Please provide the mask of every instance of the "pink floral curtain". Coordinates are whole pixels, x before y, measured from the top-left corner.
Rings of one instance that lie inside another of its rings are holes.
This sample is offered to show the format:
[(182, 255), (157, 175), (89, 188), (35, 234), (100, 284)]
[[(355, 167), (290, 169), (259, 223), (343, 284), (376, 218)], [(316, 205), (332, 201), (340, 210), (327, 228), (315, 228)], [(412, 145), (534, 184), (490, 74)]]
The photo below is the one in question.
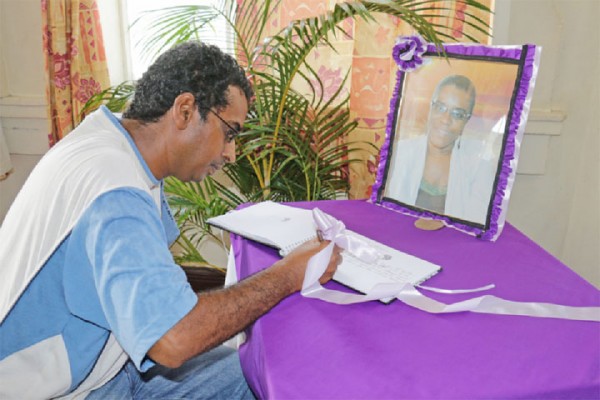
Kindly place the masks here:
[(53, 145), (69, 133), (80, 121), (80, 111), (91, 96), (110, 86), (98, 8), (95, 0), (42, 0), (43, 45), (47, 78), (46, 91), (48, 102), (48, 115), (50, 123), (49, 144)]
[[(396, 66), (391, 56), (391, 52), (396, 38), (400, 35), (413, 34), (409, 26), (400, 19), (386, 15), (376, 15), (377, 23), (360, 20), (347, 20), (343, 22), (343, 27), (348, 37), (331, 38), (337, 52), (325, 47), (316, 49), (309, 57), (310, 65), (318, 72), (325, 85), (325, 95), (330, 97), (340, 85), (346, 72), (351, 68), (351, 77), (347, 81), (343, 90), (350, 94), (350, 114), (360, 123), (348, 140), (356, 142), (371, 142), (379, 148), (383, 143), (390, 98), (394, 87)], [(270, 32), (265, 32), (265, 36), (271, 34), (286, 26), (291, 20), (310, 17), (325, 13), (341, 0), (284, 0), (273, 15)], [(489, 43), (489, 37), (462, 22), (468, 6), (461, 2), (449, 1), (437, 2), (444, 10), (430, 17), (430, 22), (452, 28), (452, 34), (456, 41), (469, 41), (464, 34), (469, 34), (482, 43)], [(356, 199), (369, 198), (378, 163), (377, 157), (370, 148), (363, 153), (363, 162), (352, 165), (349, 172), (351, 186), (350, 197)], [(491, 26), (492, 22), (492, 14), (472, 9), (467, 10)], [(479, 0), (483, 4), (492, 9), (494, 0)]]

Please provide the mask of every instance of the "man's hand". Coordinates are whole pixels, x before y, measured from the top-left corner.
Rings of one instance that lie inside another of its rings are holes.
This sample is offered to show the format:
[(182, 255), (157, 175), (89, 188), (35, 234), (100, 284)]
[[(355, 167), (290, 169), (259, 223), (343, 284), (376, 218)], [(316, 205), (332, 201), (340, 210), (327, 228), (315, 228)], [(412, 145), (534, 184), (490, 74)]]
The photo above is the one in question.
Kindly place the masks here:
[[(298, 290), (300, 290), (302, 286), (308, 261), (311, 257), (319, 252), (329, 245), (330, 241), (321, 241), (317, 239), (314, 239), (303, 244), (286, 256), (281, 262), (288, 264), (292, 270), (293, 268), (298, 280)], [(319, 280), (321, 284), (328, 282), (333, 277), (338, 265), (342, 262), (341, 249), (335, 244), (327, 269), (326, 270)]]

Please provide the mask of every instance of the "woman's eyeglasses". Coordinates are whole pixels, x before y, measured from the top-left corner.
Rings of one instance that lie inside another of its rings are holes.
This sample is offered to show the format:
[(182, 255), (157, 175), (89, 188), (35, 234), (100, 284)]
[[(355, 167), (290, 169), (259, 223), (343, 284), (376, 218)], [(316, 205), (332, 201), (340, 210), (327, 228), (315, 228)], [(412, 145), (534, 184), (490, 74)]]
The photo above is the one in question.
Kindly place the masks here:
[(216, 112), (211, 109), (206, 109), (209, 111), (213, 114), (228, 128), (226, 132), (224, 132), (226, 142), (229, 143), (233, 141), (241, 132), (241, 128), (237, 128), (237, 129), (230, 124), (226, 121)]
[(464, 121), (468, 120), (472, 115), (462, 108), (455, 108), (449, 109), (447, 105), (442, 102), (438, 101), (433, 101), (431, 105), (434, 112), (438, 114), (442, 114), (448, 111), (453, 120), (457, 120)]

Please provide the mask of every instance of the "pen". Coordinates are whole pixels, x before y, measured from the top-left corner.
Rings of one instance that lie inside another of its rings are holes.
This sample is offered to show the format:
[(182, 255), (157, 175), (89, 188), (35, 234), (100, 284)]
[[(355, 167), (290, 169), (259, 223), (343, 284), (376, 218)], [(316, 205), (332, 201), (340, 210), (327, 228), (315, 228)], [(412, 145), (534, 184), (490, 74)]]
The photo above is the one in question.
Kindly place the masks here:
[(318, 242), (322, 242), (324, 238), (323, 239), (323, 235), (321, 231), (319, 230), (316, 231), (316, 232), (318, 240), (320, 241)]

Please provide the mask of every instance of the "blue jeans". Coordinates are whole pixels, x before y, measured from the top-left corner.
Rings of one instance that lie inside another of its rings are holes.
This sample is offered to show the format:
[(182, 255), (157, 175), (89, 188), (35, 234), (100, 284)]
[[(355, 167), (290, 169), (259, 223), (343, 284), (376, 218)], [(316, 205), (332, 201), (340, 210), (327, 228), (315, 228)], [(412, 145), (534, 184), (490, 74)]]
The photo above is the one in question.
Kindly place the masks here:
[(157, 365), (145, 373), (140, 373), (135, 367), (132, 362), (128, 362), (123, 368), (113, 379), (103, 386), (93, 391), (88, 395), (87, 400), (148, 399), (249, 399), (255, 398), (248, 386), (242, 373), (237, 352), (230, 348), (221, 346), (202, 354), (190, 360), (180, 367), (175, 369), (171, 369)]

